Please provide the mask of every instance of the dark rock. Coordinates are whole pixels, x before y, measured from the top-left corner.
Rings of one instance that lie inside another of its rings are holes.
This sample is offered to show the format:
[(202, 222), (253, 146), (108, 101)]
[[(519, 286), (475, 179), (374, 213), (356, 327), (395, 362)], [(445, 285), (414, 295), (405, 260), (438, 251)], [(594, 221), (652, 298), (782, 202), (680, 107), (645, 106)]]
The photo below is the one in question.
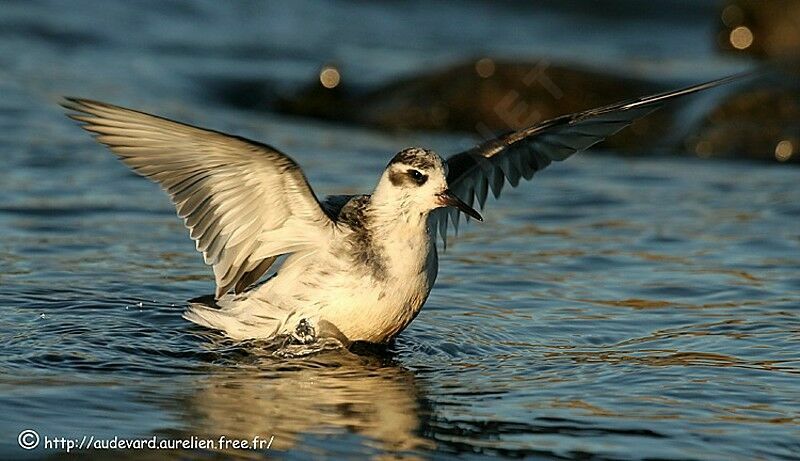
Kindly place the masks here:
[[(481, 59), (438, 71), (402, 79), (376, 89), (361, 91), (347, 89), (346, 82), (330, 90), (316, 82), (291, 98), (282, 98), (277, 105), (278, 110), (285, 113), (353, 123), (391, 130), (428, 130), (461, 131), (488, 137), (492, 134), (529, 126), (550, 118), (660, 91), (667, 88), (648, 81), (552, 64), (545, 60), (533, 63), (496, 62), (489, 59)], [(608, 147), (642, 149), (653, 142), (669, 123), (669, 114), (663, 111), (638, 122), (609, 141)]]
[[(421, 130), (460, 131), (483, 137), (521, 128), (555, 117), (674, 88), (680, 85), (665, 85), (613, 74), (552, 64), (547, 61), (527, 63), (493, 61), (485, 58), (425, 74), (404, 78), (376, 88), (354, 88), (336, 72), (334, 80), (326, 81), (323, 75), (311, 85), (288, 96), (275, 90), (270, 84), (248, 81), (214, 87), (209, 92), (237, 107), (259, 110), (276, 110), (285, 113), (390, 130)], [(768, 78), (755, 80), (743, 91), (735, 85), (722, 87), (717, 95), (703, 101), (709, 114), (691, 127), (681, 111), (686, 105), (672, 104), (640, 120), (606, 141), (603, 146), (624, 154), (652, 153), (655, 148), (669, 148), (672, 152), (709, 157), (736, 157), (796, 162), (800, 155), (800, 93), (792, 75), (799, 74), (798, 69), (775, 69)]]
[(731, 95), (711, 112), (706, 119), (685, 142), (686, 149), (704, 157), (734, 157), (800, 163), (800, 88), (789, 81), (778, 82), (772, 81), (760, 81), (749, 88)]

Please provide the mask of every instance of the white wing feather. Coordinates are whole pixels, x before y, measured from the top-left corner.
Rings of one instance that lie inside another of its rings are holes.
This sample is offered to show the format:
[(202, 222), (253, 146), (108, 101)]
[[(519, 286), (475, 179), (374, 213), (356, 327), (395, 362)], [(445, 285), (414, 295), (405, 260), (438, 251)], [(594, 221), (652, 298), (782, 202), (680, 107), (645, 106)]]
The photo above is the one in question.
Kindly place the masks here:
[(206, 264), (213, 266), (217, 286), (216, 298), (232, 289), (239, 293), (265, 273), (278, 255), (319, 247), (329, 240), (332, 221), (321, 207), (300, 168), (292, 159), (269, 146), (242, 138), (199, 128), (140, 112), (99, 102), (80, 99), (67, 99), (63, 106), (75, 112), (70, 117), (83, 123), (83, 128), (92, 133), (134, 171), (157, 182), (168, 192)]

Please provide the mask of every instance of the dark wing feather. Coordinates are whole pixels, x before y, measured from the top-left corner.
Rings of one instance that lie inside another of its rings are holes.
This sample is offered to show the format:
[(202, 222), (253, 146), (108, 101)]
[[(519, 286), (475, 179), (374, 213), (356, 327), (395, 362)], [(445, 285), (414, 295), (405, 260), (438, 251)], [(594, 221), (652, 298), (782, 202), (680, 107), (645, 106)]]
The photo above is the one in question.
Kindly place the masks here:
[[(561, 161), (576, 153), (587, 149), (628, 126), (634, 121), (651, 113), (670, 100), (730, 82), (744, 75), (737, 75), (677, 90), (626, 101), (552, 119), (536, 125), (495, 138), (464, 152), (453, 155), (447, 159), (448, 171), (448, 184), (451, 190), (468, 204), (472, 206), (476, 199), (483, 209), (490, 190), (497, 199), (506, 183), (515, 188), (523, 178), (527, 180), (554, 161)], [(457, 232), (460, 214), (455, 209), (440, 209), (432, 214), (432, 228), (437, 229), (445, 245), (447, 231), (450, 224)]]

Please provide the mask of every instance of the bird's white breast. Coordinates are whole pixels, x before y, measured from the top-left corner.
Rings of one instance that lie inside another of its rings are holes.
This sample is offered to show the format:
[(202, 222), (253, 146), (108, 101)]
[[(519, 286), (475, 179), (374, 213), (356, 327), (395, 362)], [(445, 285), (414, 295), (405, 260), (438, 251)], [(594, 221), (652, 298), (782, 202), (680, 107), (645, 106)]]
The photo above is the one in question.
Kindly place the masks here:
[[(360, 258), (352, 247), (354, 237), (351, 232), (344, 231), (333, 241), (329, 250), (307, 255), (298, 255), (290, 257), (277, 276), (263, 286), (258, 295), (293, 312), (292, 318), (297, 321), (302, 318), (312, 322), (325, 320), (333, 324), (351, 341), (383, 342), (396, 335), (411, 322), (425, 302), (436, 277), (438, 265), (435, 243), (425, 228), (399, 226), (370, 237), (380, 243), (369, 258), (382, 258), (378, 261)], [(293, 326), (291, 321), (285, 327), (290, 330)]]

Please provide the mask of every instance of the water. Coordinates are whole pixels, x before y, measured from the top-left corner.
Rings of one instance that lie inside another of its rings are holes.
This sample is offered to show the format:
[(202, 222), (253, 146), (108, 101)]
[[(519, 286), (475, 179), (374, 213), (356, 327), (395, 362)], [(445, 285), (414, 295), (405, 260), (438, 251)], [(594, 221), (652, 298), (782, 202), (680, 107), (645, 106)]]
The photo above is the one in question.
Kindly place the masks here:
[[(273, 440), (268, 450), (226, 450), (225, 454), (251, 458), (479, 458), (483, 456), (576, 459), (795, 459), (800, 451), (800, 314), (800, 207), (796, 199), (797, 170), (777, 165), (645, 156), (627, 159), (590, 152), (554, 166), (487, 207), (484, 224), (469, 226), (442, 257), (438, 283), (420, 315), (387, 351), (331, 351), (297, 359), (277, 359), (259, 343), (238, 344), (185, 322), (180, 316), (186, 299), (213, 291), (212, 278), (163, 193), (154, 185), (135, 176), (65, 118), (55, 104), (63, 93), (107, 99), (267, 141), (290, 153), (302, 164), (318, 194), (369, 191), (389, 157), (403, 146), (424, 144), (447, 154), (472, 143), (461, 135), (383, 134), (364, 130), (233, 110), (204, 99), (202, 77), (221, 79), (260, 74), (296, 86), (327, 59), (374, 69), (363, 81), (416, 69), (455, 46), (452, 56), (473, 54), (480, 48), (522, 50), (521, 43), (564, 43), (565, 56), (595, 56), (598, 46), (613, 60), (648, 54), (630, 38), (642, 24), (586, 45), (584, 31), (573, 40), (546, 32), (555, 20), (605, 24), (568, 8), (526, 17), (541, 27), (507, 29), (480, 43), (481, 22), (461, 10), (437, 3), (411, 12), (394, 4), (349, 3), (335, 7), (310, 1), (269, 14), (253, 3), (225, 9), (212, 2), (125, 5), (76, 2), (69, 10), (57, 2), (8, 2), (0, 10), (0, 151), (4, 152), (0, 177), (0, 415), (0, 458), (65, 457), (65, 448), (19, 450), (16, 436), (24, 429), (35, 429), (42, 438), (121, 438)], [(420, 32), (409, 50), (395, 44), (401, 27), (367, 45), (366, 36), (389, 23), (386, 15), (415, 21)], [(461, 41), (441, 44), (429, 14), (447, 14), (476, 27)], [(709, 53), (686, 44), (707, 30), (696, 17), (685, 41), (676, 44), (680, 70)], [(112, 454), (117, 457), (215, 458), (214, 451), (148, 453), (131, 449)], [(343, 17), (360, 10), (376, 19), (369, 24), (347, 28)], [(297, 29), (313, 11), (320, 11), (328, 27)], [(507, 7), (487, 8), (485, 13), (511, 21)], [(651, 49), (667, 55), (670, 48), (654, 34)], [(661, 27), (668, 16), (647, 20)], [(91, 451), (94, 457), (112, 456), (109, 451)]]

